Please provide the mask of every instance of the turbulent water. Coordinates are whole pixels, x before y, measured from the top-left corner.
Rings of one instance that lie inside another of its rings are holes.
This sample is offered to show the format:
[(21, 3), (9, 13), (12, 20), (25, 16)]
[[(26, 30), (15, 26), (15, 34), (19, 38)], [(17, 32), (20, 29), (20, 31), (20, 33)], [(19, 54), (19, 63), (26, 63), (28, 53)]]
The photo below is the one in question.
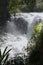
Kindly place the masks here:
[(12, 58), (15, 54), (22, 53), (22, 54), (27, 53), (22, 49), (27, 46), (28, 40), (30, 39), (32, 30), (34, 26), (35, 25), (39, 23), (41, 21), (43, 21), (43, 12), (41, 13), (37, 13), (33, 12), (35, 13), (16, 13), (16, 15), (15, 17), (12, 13), (11, 18), (11, 20), (9, 21), (7, 21), (6, 25), (2, 26), (0, 26), (0, 47), (3, 53), (4, 48), (7, 46), (8, 46), (8, 49), (12, 48), (11, 52), (10, 53), (10, 54)]

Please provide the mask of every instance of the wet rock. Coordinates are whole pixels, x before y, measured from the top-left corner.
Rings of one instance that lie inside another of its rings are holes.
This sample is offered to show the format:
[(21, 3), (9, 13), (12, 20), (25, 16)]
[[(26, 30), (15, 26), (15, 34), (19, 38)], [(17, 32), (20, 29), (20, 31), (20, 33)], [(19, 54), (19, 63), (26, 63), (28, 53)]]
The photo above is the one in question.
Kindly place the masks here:
[(22, 31), (21, 32), (26, 34), (28, 29), (28, 25), (27, 21), (24, 20), (26, 19), (20, 18), (17, 19), (16, 17), (14, 24), (15, 23), (16, 26), (18, 30)]

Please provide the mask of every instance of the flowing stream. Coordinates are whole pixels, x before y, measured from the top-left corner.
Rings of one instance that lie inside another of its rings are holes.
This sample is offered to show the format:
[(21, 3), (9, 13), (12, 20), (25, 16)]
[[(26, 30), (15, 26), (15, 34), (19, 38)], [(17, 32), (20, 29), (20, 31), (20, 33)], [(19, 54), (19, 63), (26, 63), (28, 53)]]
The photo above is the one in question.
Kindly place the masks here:
[(43, 21), (43, 12), (39, 13), (33, 12), (35, 13), (30, 12), (32, 13), (16, 13), (16, 15), (15, 17), (12, 13), (11, 18), (11, 20), (6, 22), (7, 23), (3, 26), (0, 26), (0, 47), (2, 51), (2, 53), (4, 49), (7, 45), (9, 50), (11, 47), (12, 49), (10, 53), (10, 54), (12, 58), (15, 54), (22, 53), (22, 54), (27, 53), (22, 49), (25, 47), (26, 47), (29, 40), (30, 39), (32, 30), (34, 26), (35, 25), (42, 21)]

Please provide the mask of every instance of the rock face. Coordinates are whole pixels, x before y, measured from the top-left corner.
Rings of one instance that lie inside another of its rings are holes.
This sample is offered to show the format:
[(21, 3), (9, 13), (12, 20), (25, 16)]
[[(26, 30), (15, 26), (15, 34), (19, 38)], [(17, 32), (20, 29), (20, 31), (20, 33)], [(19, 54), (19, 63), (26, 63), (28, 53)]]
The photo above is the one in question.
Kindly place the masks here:
[(26, 34), (28, 29), (28, 25), (27, 20), (26, 22), (23, 18), (19, 18), (14, 20), (16, 21), (14, 22), (18, 30), (19, 30), (23, 33)]

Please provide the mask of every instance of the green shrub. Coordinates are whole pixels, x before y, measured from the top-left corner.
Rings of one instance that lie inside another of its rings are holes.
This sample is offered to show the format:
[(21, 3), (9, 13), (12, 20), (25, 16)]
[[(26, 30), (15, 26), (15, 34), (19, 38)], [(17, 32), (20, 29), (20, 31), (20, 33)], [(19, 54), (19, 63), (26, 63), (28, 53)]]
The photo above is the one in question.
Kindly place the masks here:
[(34, 44), (34, 48), (30, 51), (29, 58), (29, 64), (32, 65), (43, 65), (43, 60), (42, 62), (43, 58), (43, 23), (40, 23), (40, 24), (34, 27), (33, 33), (31, 38), (31, 42)]
[(34, 27), (31, 39), (31, 42), (29, 42), (33, 45), (31, 45), (29, 55), (28, 53), (26, 60), (27, 58), (27, 64), (25, 65), (43, 65), (43, 22), (39, 24)]

